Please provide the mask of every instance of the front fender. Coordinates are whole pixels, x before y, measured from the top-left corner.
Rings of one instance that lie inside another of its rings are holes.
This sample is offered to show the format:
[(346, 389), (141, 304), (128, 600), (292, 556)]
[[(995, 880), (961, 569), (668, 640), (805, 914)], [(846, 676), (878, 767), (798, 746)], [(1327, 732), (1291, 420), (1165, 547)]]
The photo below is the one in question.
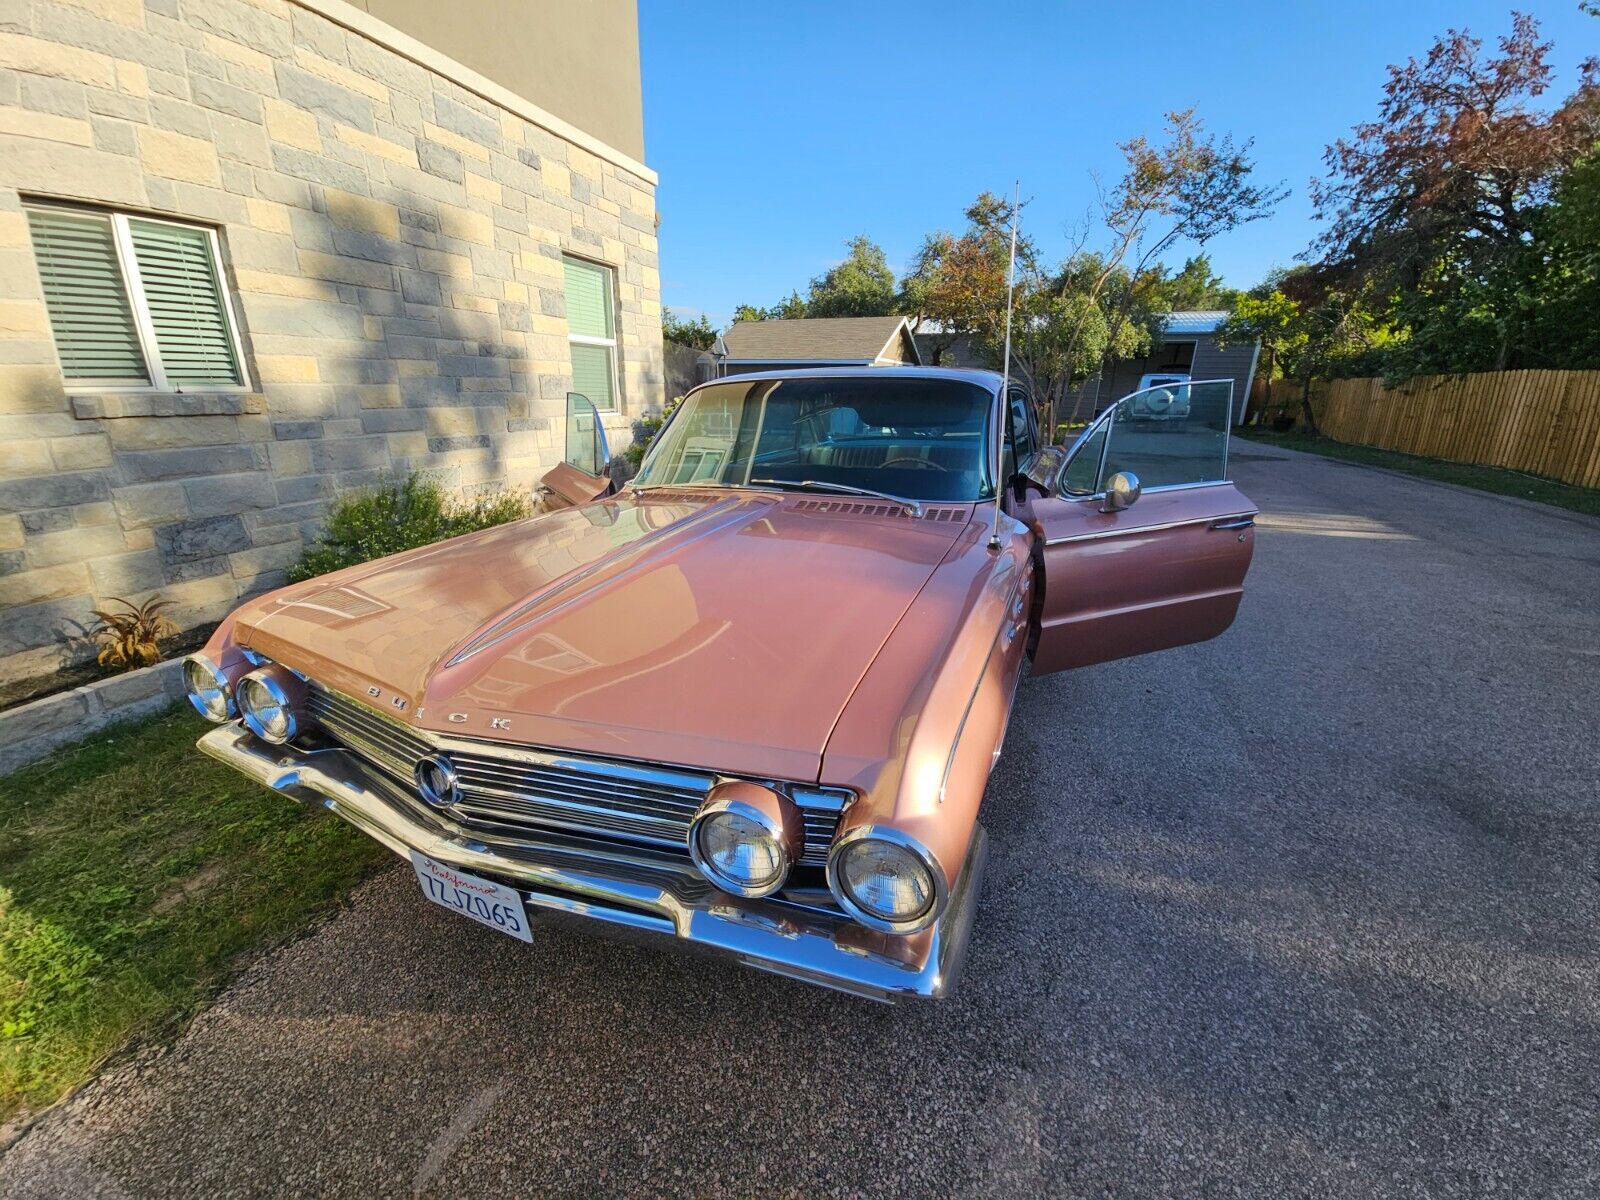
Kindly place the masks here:
[(1025, 649), (1027, 624), (1035, 578), (1027, 531), (1008, 519), (1001, 549), (989, 549), (987, 524), (974, 523), (940, 565), (876, 657), (844, 709), (823, 754), (822, 783), (852, 788), (859, 795), (841, 822), (841, 832), (865, 825), (889, 826), (916, 839), (932, 853), (952, 887), (968, 854), (985, 785), (1005, 732)]

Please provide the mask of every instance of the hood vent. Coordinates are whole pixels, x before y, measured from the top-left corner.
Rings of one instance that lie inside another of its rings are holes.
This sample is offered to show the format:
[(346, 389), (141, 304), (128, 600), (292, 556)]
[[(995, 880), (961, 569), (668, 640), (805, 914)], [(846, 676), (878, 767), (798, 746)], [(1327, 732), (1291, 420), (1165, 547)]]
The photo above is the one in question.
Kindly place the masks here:
[[(792, 511), (809, 511), (827, 515), (863, 515), (897, 517), (911, 517), (910, 513), (902, 506), (872, 501), (834, 500), (807, 500), (796, 501), (790, 506)], [(925, 507), (920, 515), (923, 520), (950, 522), (959, 522), (968, 519), (968, 510), (963, 507)]]
[(696, 489), (672, 490), (661, 487), (651, 487), (647, 492), (635, 494), (634, 499), (663, 500), (670, 502), (687, 502), (704, 504), (710, 501), (725, 497), (709, 489)]

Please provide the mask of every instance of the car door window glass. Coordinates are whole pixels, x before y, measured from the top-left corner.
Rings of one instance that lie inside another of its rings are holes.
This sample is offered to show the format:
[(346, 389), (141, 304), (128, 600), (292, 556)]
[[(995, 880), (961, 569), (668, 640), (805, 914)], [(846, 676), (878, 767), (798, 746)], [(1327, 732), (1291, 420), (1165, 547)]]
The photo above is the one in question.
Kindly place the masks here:
[(1012, 389), (1009, 396), (1010, 412), (1008, 434), (1012, 442), (1014, 461), (1019, 467), (1025, 465), (1035, 450), (1030, 410), (1031, 405), (1027, 394), (1019, 389)]
[(598, 477), (606, 471), (610, 456), (603, 424), (595, 407), (584, 395), (570, 391), (567, 395), (566, 429), (564, 461), (584, 473)]
[(1232, 383), (1220, 382), (1170, 384), (1138, 392), (1118, 402), (1109, 429), (1110, 444), (1101, 481), (1120, 471), (1135, 473), (1144, 488), (1216, 482), (1226, 479), (1226, 453), (1231, 415)]
[(1063, 471), (1060, 489), (1063, 494), (1074, 496), (1085, 496), (1095, 494), (1099, 489), (1099, 472), (1101, 459), (1109, 426), (1109, 422), (1103, 422), (1078, 445)]

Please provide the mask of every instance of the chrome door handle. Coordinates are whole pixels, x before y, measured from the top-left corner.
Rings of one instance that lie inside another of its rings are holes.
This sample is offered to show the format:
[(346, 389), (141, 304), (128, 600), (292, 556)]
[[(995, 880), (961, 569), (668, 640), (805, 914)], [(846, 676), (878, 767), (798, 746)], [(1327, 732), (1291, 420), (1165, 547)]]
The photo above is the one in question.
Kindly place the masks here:
[(1255, 523), (1254, 516), (1226, 519), (1213, 522), (1207, 527), (1212, 530), (1239, 530), (1253, 527)]

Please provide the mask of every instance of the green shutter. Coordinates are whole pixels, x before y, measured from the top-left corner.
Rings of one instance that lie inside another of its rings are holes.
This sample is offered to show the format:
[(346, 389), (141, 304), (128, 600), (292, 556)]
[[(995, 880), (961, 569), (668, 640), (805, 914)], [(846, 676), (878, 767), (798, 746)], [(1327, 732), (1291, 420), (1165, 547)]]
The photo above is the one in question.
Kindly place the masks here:
[(113, 383), (148, 384), (149, 378), (117, 254), (110, 221), (106, 217), (29, 209), (28, 216), (41, 281), (64, 379)]
[(570, 344), (573, 369), (573, 390), (587, 398), (598, 410), (609, 410), (615, 407), (613, 388), (612, 347), (574, 343)]
[(567, 257), (564, 261), (565, 273), (565, 289), (569, 327), (571, 335), (609, 339), (614, 336), (613, 315), (609, 283), (610, 269)]
[(224, 308), (225, 298), (217, 275), (209, 234), (203, 229), (130, 219), (128, 224), (163, 371), (171, 387), (239, 385), (242, 381)]

